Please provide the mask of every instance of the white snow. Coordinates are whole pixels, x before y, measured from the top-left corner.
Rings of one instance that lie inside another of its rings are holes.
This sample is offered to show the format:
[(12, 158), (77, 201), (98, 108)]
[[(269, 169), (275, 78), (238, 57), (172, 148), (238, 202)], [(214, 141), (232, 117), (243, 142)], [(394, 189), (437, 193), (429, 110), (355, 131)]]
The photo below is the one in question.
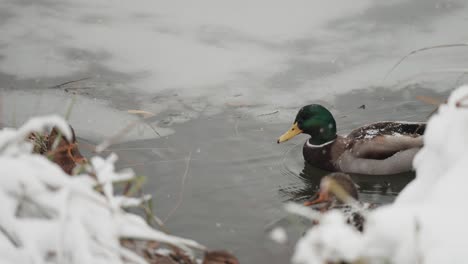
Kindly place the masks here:
[(280, 244), (283, 244), (287, 242), (287, 234), (283, 227), (275, 227), (270, 233), (270, 238), (274, 241)]
[(340, 260), (351, 262), (360, 261), (367, 263), (465, 263), (468, 258), (468, 211), (466, 207), (466, 188), (468, 184), (466, 173), (468, 166), (468, 108), (459, 105), (468, 105), (468, 86), (462, 86), (452, 93), (447, 104), (440, 106), (439, 111), (429, 121), (424, 138), (424, 147), (417, 155), (413, 163), (416, 170), (416, 177), (400, 194), (393, 204), (376, 209), (366, 214), (366, 222), (363, 233), (359, 233), (345, 223), (342, 213), (334, 211), (325, 214), (317, 227), (311, 228), (297, 244), (293, 262), (306, 264), (332, 262)]
[[(129, 171), (116, 172), (113, 166), (118, 157), (112, 153), (108, 158), (92, 157), (90, 168), (97, 176), (97, 181), (87, 175), (68, 176), (56, 165), (43, 156), (31, 153), (32, 144), (24, 140), (31, 131), (41, 131), (43, 128), (57, 126), (68, 139), (72, 136), (69, 127), (63, 119), (55, 116), (32, 119), (18, 130), (4, 129), (0, 131), (0, 199), (2, 203), (2, 212), (0, 216), (0, 258), (2, 263), (145, 263), (145, 260), (120, 245), (119, 238), (134, 238), (144, 240), (154, 240), (179, 247), (191, 254), (191, 249), (204, 249), (203, 246), (194, 241), (169, 235), (150, 227), (140, 216), (126, 212), (121, 208), (137, 205), (149, 197), (145, 196), (140, 199), (114, 195), (113, 182), (133, 178), (133, 172)], [(93, 189), (98, 184), (102, 186), (104, 196)]]
[(284, 207), (286, 211), (292, 214), (294, 214), (307, 218), (311, 220), (319, 220), (322, 218), (322, 214), (321, 214), (314, 210), (308, 207), (305, 207), (295, 203), (290, 202), (292, 203), (286, 203)]

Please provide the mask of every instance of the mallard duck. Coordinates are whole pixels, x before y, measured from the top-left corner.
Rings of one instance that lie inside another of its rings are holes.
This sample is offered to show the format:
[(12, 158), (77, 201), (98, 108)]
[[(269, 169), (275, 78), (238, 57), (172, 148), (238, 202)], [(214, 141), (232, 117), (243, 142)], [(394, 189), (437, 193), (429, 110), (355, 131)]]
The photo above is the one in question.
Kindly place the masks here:
[(317, 103), (301, 107), (291, 128), (278, 139), (278, 143), (286, 141), (301, 133), (311, 135), (303, 147), (303, 155), (305, 160), (312, 165), (329, 171), (376, 175), (395, 174), (412, 170), (412, 161), (415, 155), (423, 145), (422, 135), (425, 129), (425, 123), (413, 122), (403, 122), (389, 121), (373, 123), (356, 129), (346, 136), (337, 135), (336, 121), (330, 111)]
[(333, 173), (325, 176), (321, 179), (320, 188), (317, 194), (315, 195), (313, 200), (305, 202), (303, 206), (322, 205), (318, 209), (323, 212), (333, 209), (341, 210), (346, 216), (347, 222), (355, 227), (362, 232), (365, 220), (363, 214), (363, 212), (371, 207), (371, 205), (361, 203), (359, 200), (357, 185), (353, 181), (349, 175), (342, 173)]
[[(325, 176), (321, 179), (320, 188), (313, 200), (305, 202), (303, 206), (309, 206), (317, 204), (325, 204), (321, 209), (326, 210), (340, 206), (341, 206), (350, 202), (355, 202), (359, 200), (358, 191), (356, 185), (348, 174), (342, 173), (332, 173)], [(335, 184), (334, 189), (337, 192), (342, 192), (338, 195), (332, 191), (332, 184)]]

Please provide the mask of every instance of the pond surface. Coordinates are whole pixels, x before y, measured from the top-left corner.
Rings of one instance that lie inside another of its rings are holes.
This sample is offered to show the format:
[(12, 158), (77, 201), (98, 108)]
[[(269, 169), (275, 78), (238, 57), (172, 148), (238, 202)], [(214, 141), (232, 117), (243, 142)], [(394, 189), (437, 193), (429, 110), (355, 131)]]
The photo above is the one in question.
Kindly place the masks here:
[[(118, 168), (132, 167), (137, 174), (147, 176), (145, 191), (153, 195), (155, 211), (171, 233), (196, 240), (210, 248), (228, 249), (238, 256), (242, 263), (288, 263), (297, 240), (310, 224), (306, 220), (287, 215), (282, 207), (287, 200), (301, 202), (314, 194), (323, 171), (304, 165), (301, 148), (307, 137), (302, 136), (278, 145), (276, 139), (289, 128), (299, 108), (307, 103), (320, 103), (330, 109), (336, 118), (339, 132), (345, 134), (358, 126), (381, 120), (425, 121), (436, 106), (415, 99), (419, 96), (433, 97), (442, 102), (454, 87), (464, 82), (466, 78), (457, 68), (467, 68), (468, 49), (463, 47), (430, 51), (410, 57), (385, 79), (385, 75), (398, 59), (411, 50), (431, 45), (466, 42), (467, 8), (465, 1), (399, 0), (382, 2), (361, 0), (347, 3), (339, 1), (304, 1), (294, 4), (255, 0), (247, 5), (206, 0), (193, 3), (150, 1), (116, 3), (96, 0), (70, 1), (40, 0), (0, 1), (0, 68), (1, 124), (8, 126), (18, 126), (32, 116), (53, 113), (63, 115), (71, 108), (69, 120), (79, 138), (82, 152), (89, 155), (94, 146), (132, 123), (135, 128), (114, 142), (104, 154), (116, 152), (119, 156)], [(361, 201), (380, 204), (390, 203), (414, 176), (410, 173), (390, 176), (352, 175), (360, 189)], [(269, 232), (274, 225), (285, 228), (289, 237), (287, 244), (279, 245), (269, 239)], [(153, 117), (143, 120), (127, 110), (142, 110), (154, 113)]]
[[(133, 168), (138, 175), (144, 175), (148, 178), (144, 190), (154, 196), (154, 212), (165, 221), (166, 228), (175, 234), (196, 239), (212, 248), (226, 248), (233, 251), (245, 263), (286, 263), (292, 254), (295, 242), (309, 226), (308, 221), (287, 215), (282, 208), (285, 201), (301, 202), (311, 197), (316, 191), (321, 177), (327, 172), (305, 165), (302, 155), (302, 145), (308, 136), (299, 136), (295, 139), (281, 144), (276, 143), (277, 137), (290, 127), (290, 123), (278, 124), (275, 119), (279, 113), (274, 112), (254, 118), (232, 109), (221, 113), (169, 126), (177, 133), (160, 138), (129, 141), (112, 145), (103, 155), (113, 152), (119, 154), (118, 168)], [(416, 95), (444, 99), (448, 92), (440, 92), (416, 86), (395, 91), (385, 88), (358, 90), (335, 98), (334, 102), (323, 102), (334, 112), (340, 133), (345, 133), (360, 125), (379, 120), (425, 121), (435, 107), (417, 100)], [(364, 202), (383, 204), (392, 202), (401, 189), (415, 176), (411, 173), (396, 175), (378, 176), (352, 175), (359, 187), (360, 198)], [(35, 108), (40, 115), (51, 110), (47, 107), (57, 101), (48, 90), (18, 93), (11, 90), (4, 92), (4, 109), (15, 109), (14, 105), (22, 103), (28, 98), (32, 101), (42, 101)], [(289, 242), (284, 245), (277, 245), (269, 239), (269, 231), (276, 226), (281, 226), (288, 232)], [(80, 136), (80, 144), (83, 154), (95, 155), (89, 151), (97, 142)], [(72, 110), (71, 123), (80, 124), (79, 117), (73, 111), (86, 111), (88, 104), (75, 102), (76, 109)], [(84, 117), (92, 123), (100, 120), (89, 111)], [(136, 136), (149, 132), (136, 127)], [(68, 107), (65, 103), (57, 111), (62, 113)], [(62, 92), (64, 102), (69, 95)], [(20, 111), (16, 116), (21, 117), (26, 113)], [(165, 119), (176, 115), (168, 113)], [(360, 108), (364, 103), (365, 109)]]
[[(146, 190), (155, 194), (155, 212), (167, 221), (167, 227), (175, 233), (199, 239), (203, 243), (217, 247), (225, 247), (234, 251), (246, 263), (287, 263), (296, 240), (308, 227), (310, 223), (288, 216), (283, 210), (282, 204), (287, 201), (302, 201), (313, 195), (324, 172), (304, 164), (301, 147), (308, 136), (303, 136), (279, 145), (275, 141), (289, 127), (290, 123), (280, 125), (269, 121), (274, 115), (263, 116), (261, 120), (254, 120), (233, 112), (226, 112), (207, 118), (202, 118), (175, 126), (175, 134), (164, 139), (138, 141), (117, 145), (113, 147), (122, 159), (122, 167), (131, 166), (140, 174), (149, 176)], [(424, 95), (444, 99), (444, 95), (420, 88), (408, 89), (395, 92), (383, 89), (358, 91), (336, 98), (334, 110), (338, 113), (337, 120), (339, 131), (344, 133), (360, 125), (379, 120), (395, 120), (424, 121), (435, 107), (416, 100), (404, 99)], [(415, 175), (409, 174), (382, 176), (371, 176), (357, 175), (353, 176), (360, 189), (360, 197), (363, 202), (382, 204), (392, 202), (398, 193)], [(269, 230), (274, 226), (281, 226), (288, 231), (290, 242), (286, 245), (276, 245), (269, 240)], [(367, 109), (359, 108), (364, 103)], [(130, 148), (143, 148), (136, 151)]]

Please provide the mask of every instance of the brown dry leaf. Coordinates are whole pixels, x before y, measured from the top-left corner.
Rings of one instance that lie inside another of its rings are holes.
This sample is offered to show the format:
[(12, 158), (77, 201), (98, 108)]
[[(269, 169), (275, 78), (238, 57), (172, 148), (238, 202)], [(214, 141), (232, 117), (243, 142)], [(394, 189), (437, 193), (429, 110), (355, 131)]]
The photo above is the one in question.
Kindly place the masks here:
[(205, 252), (205, 254), (204, 259), (202, 264), (239, 264), (238, 260), (235, 256), (228, 252), (226, 251), (218, 250), (216, 251), (209, 251)]
[(425, 103), (432, 105), (438, 106), (444, 102), (435, 98), (427, 96), (416, 96), (416, 99)]
[(154, 241), (150, 241), (131, 239), (121, 239), (120, 241), (121, 245), (132, 251), (138, 255), (144, 258), (148, 263), (153, 264), (193, 264), (197, 263), (193, 261), (187, 256), (179, 249), (175, 247), (171, 247), (173, 252), (169, 255), (162, 255), (157, 253), (156, 251), (159, 247), (161, 243)]
[(147, 111), (141, 110), (127, 110), (128, 113), (132, 114), (136, 114), (140, 115), (144, 118), (148, 118), (154, 116), (155, 116), (155, 114)]
[[(48, 137), (47, 144), (47, 150), (46, 155), (51, 157), (52, 161), (60, 166), (66, 173), (71, 175), (73, 170), (77, 164), (83, 164), (87, 162), (86, 158), (83, 157), (78, 148), (76, 141), (75, 133), (72, 127), (70, 126), (72, 133), (72, 142), (70, 142), (64, 137), (60, 134), (56, 128), (52, 129), (52, 130)], [(52, 149), (56, 140), (59, 140), (57, 145), (55, 149)], [(60, 136), (60, 139), (57, 138)]]

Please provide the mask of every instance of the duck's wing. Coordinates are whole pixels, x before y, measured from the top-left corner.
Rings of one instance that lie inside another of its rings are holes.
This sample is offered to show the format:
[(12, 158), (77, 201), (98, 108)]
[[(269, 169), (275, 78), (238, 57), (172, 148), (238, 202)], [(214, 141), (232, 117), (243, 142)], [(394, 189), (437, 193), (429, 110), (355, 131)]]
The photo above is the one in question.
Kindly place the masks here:
[(391, 156), (384, 159), (375, 159), (357, 158), (349, 152), (344, 153), (336, 163), (337, 167), (342, 171), (350, 173), (354, 173), (372, 175), (382, 175), (395, 174), (409, 171), (413, 169), (412, 165), (412, 161), (414, 157), (419, 150), (419, 148), (412, 148), (406, 150), (400, 151)]
[(356, 140), (353, 145), (351, 149), (348, 150), (351, 154), (357, 158), (370, 159), (377, 159), (379, 160), (386, 159), (401, 151), (412, 149), (420, 149), (423, 145), (423, 140), (422, 136), (410, 136), (404, 135), (398, 134), (400, 135), (381, 135), (368, 139)]
[(390, 135), (388, 136), (398, 135), (419, 136), (424, 134), (426, 125), (426, 123), (418, 122), (412, 122), (390, 121), (383, 121), (369, 124), (356, 129), (352, 131), (348, 134), (347, 138), (353, 140), (370, 139), (376, 136), (383, 135)]

